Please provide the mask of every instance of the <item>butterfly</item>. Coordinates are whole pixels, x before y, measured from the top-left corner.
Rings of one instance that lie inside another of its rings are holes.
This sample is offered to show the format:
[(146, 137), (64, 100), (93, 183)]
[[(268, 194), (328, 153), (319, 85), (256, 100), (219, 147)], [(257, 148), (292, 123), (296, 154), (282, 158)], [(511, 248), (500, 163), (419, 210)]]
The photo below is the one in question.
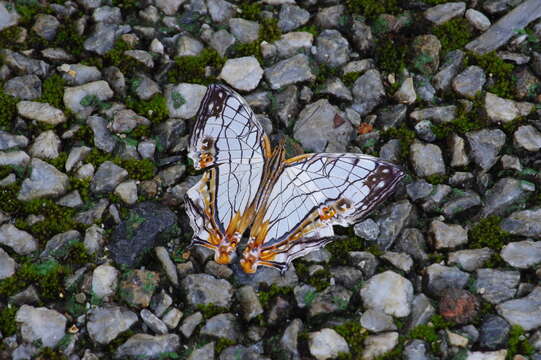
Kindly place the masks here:
[(240, 259), (240, 267), (247, 273), (255, 273), (259, 266), (267, 266), (285, 272), (292, 260), (320, 248), (333, 240), (333, 225), (349, 226), (357, 222), (391, 194), (404, 176), (404, 172), (393, 164), (371, 156), (353, 153), (324, 153), (306, 154), (286, 159), (283, 142), (272, 150), (269, 139), (247, 103), (238, 93), (223, 85), (215, 84), (209, 86), (199, 108), (194, 127), (189, 139), (188, 154), (196, 169), (204, 169), (202, 177), (185, 195), (185, 206), (194, 233), (191, 245), (199, 245), (213, 250), (215, 262), (228, 265), (235, 258), (237, 248), (244, 234), (250, 226), (248, 241)]

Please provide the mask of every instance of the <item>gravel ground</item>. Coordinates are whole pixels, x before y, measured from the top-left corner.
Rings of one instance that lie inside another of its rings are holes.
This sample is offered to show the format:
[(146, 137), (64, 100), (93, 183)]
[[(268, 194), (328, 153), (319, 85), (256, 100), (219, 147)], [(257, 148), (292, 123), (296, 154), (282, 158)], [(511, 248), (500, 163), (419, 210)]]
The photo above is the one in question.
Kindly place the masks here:
[[(0, 359), (336, 359), (541, 359), (541, 20), (541, 0), (471, 0), (466, 2), (381, 0), (265, 0), (261, 2), (213, 0), (18, 0), (0, 3)], [(225, 266), (212, 261), (212, 253), (203, 248), (187, 249), (192, 233), (184, 210), (183, 195), (200, 177), (186, 158), (187, 139), (207, 84), (222, 82), (242, 93), (275, 143), (285, 137), (289, 157), (307, 152), (364, 152), (399, 164), (409, 175), (392, 198), (355, 227), (337, 229), (337, 239), (325, 248), (296, 260), (283, 277), (273, 269), (260, 269), (255, 276), (244, 275), (237, 265)]]

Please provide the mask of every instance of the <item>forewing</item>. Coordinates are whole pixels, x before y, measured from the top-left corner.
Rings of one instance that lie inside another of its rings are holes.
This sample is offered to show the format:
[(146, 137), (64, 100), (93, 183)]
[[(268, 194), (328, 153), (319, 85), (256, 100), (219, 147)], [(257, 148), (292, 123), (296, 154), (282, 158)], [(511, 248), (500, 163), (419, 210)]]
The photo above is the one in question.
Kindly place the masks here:
[(217, 84), (213, 84), (208, 87), (197, 114), (197, 119), (189, 141), (188, 156), (193, 160), (195, 169), (199, 169), (217, 165), (234, 163), (245, 164), (251, 164), (262, 163), (270, 152), (270, 143), (261, 125), (255, 118), (253, 111), (241, 96), (227, 87)]
[(348, 226), (359, 221), (393, 192), (404, 174), (399, 168), (392, 164), (370, 156), (359, 154), (324, 154), (305, 155), (288, 160), (285, 169), (279, 177), (269, 197), (264, 215), (252, 229), (251, 235), (260, 242), (262, 264), (284, 269), (294, 258), (301, 256), (326, 244), (334, 234), (333, 225)]
[(234, 91), (222, 85), (210, 85), (200, 106), (194, 128), (189, 141), (189, 156), (194, 162), (194, 168), (207, 169), (199, 183), (189, 190), (186, 197), (187, 209), (194, 232), (194, 243), (210, 247), (226, 244), (219, 242), (227, 235), (232, 236), (238, 233), (242, 234), (253, 218), (253, 204), (262, 181), (264, 165), (270, 151), (268, 139), (247, 103)]

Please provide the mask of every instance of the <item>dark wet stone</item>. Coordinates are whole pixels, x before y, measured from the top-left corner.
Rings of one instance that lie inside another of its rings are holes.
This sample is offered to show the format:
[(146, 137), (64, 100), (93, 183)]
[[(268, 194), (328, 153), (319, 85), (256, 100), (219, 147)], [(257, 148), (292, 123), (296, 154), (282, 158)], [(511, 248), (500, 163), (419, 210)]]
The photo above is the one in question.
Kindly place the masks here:
[(478, 131), (470, 132), (466, 134), (467, 139), (471, 148), (471, 155), (475, 163), (484, 171), (490, 169), (497, 161), (499, 152), (505, 143), (506, 139), (505, 133), (499, 129), (484, 129)]
[(425, 295), (421, 293), (421, 294), (415, 296), (412, 302), (411, 309), (411, 314), (408, 321), (407, 325), (407, 329), (410, 330), (420, 325), (426, 324), (435, 313), (435, 309), (430, 299)]
[(159, 283), (159, 274), (155, 272), (146, 270), (136, 269), (125, 274), (122, 279), (119, 286), (119, 292), (121, 299), (133, 307), (140, 308), (145, 308), (149, 306), (153, 295)]
[(470, 276), (468, 273), (462, 271), (455, 267), (449, 267), (436, 263), (426, 268), (426, 288), (428, 292), (437, 297), (442, 295), (443, 290), (451, 288), (460, 289), (466, 285)]
[(280, 296), (278, 296), (271, 301), (268, 313), (267, 313), (266, 317), (269, 324), (274, 325), (284, 322), (289, 317), (293, 307), (292, 306), (289, 301), (284, 298)]
[(494, 186), (485, 193), (484, 207), (481, 213), (483, 217), (494, 215), (502, 216), (508, 214), (513, 207), (527, 199), (535, 188), (531, 189), (521, 180), (513, 178), (502, 178)]
[(517, 271), (506, 271), (508, 270), (486, 269), (477, 269), (477, 279), (475, 285), (477, 293), (481, 295), (483, 299), (493, 304), (497, 304), (507, 300), (511, 299), (515, 296), (520, 280), (520, 273)]
[(209, 319), (204, 326), (200, 331), (201, 335), (206, 335), (218, 338), (225, 338), (230, 340), (237, 341), (240, 339), (240, 334), (239, 325), (236, 318), (233, 314), (229, 313), (223, 313), (215, 316)]
[(38, 76), (32, 74), (22, 76), (14, 77), (8, 80), (4, 85), (3, 90), (5, 93), (21, 99), (22, 100), (33, 100), (41, 97), (42, 89), (42, 85), (41, 81)]
[(495, 350), (503, 348), (506, 346), (510, 329), (509, 323), (502, 318), (498, 316), (491, 315), (481, 324), (480, 331), (479, 343), (480, 347), (489, 350)]
[(404, 349), (404, 360), (431, 360), (432, 358), (430, 355), (429, 347), (427, 343), (421, 340), (415, 339), (407, 344)]
[(371, 112), (375, 107), (381, 103), (385, 94), (385, 90), (383, 86), (381, 75), (379, 71), (375, 69), (370, 69), (357, 79), (354, 84), (352, 90), (354, 101), (353, 109), (358, 112), (363, 116)]
[(477, 314), (479, 307), (479, 302), (475, 296), (468, 291), (458, 288), (449, 288), (442, 291), (438, 311), (445, 319), (460, 324), (466, 324), (473, 320)]
[(426, 252), (426, 242), (423, 233), (419, 229), (415, 228), (405, 228), (402, 232), (399, 238), (395, 243), (394, 250), (408, 254), (416, 261), (422, 264), (428, 260), (428, 256)]
[(441, 49), (441, 44), (439, 40), (436, 36), (430, 34), (428, 35), (423, 35), (417, 36), (413, 42), (413, 48), (415, 56), (412, 61), (412, 67), (424, 74), (432, 74), (436, 72), (439, 66), (439, 53)]
[(29, 74), (34, 74), (42, 78), (44, 78), (49, 72), (50, 68), (49, 64), (41, 60), (34, 59), (8, 49), (0, 49), (0, 56), (2, 57), (3, 63), (7, 65), (10, 69), (14, 70), (18, 74), (22, 75)]
[(316, 38), (316, 43), (317, 49), (316, 58), (320, 63), (324, 63), (332, 67), (337, 67), (343, 65), (348, 61), (350, 50), (348, 41), (343, 37), (339, 31), (335, 30), (325, 30)]
[(125, 343), (118, 347), (115, 354), (115, 358), (125, 359), (130, 358), (159, 359), (161, 354), (176, 352), (180, 346), (180, 340), (178, 335), (174, 334), (161, 335), (153, 336), (148, 334), (141, 333), (133, 335)]
[(432, 80), (435, 88), (442, 91), (446, 91), (449, 90), (453, 79), (457, 74), (461, 67), (464, 59), (465, 53), (461, 50), (453, 50), (448, 53), (445, 58), (444, 62), (439, 71), (435, 75)]
[(289, 32), (305, 24), (309, 21), (310, 17), (310, 13), (306, 10), (298, 6), (288, 4), (284, 4), (281, 8), (279, 16), (279, 20), (277, 25), (280, 27), (283, 32)]
[(526, 331), (528, 331), (541, 327), (541, 313), (539, 309), (541, 305), (541, 287), (537, 286), (530, 294), (522, 298), (509, 300), (496, 306), (496, 309), (499, 315), (503, 317), (512, 325), (519, 325)]
[(390, 205), (383, 209), (382, 208), (381, 214), (377, 219), (380, 229), (380, 233), (377, 240), (377, 244), (381, 249), (386, 250), (390, 249), (398, 236), (406, 224), (408, 219), (412, 215), (413, 207), (411, 203), (405, 199), (396, 203)]
[(158, 237), (166, 231), (172, 231), (176, 226), (176, 214), (168, 208), (153, 202), (145, 202), (136, 205), (130, 212), (128, 218), (118, 225), (115, 229), (112, 235), (110, 249), (112, 257), (115, 262), (132, 267), (136, 266), (140, 260), (141, 255), (155, 247), (160, 241)]
[(533, 208), (528, 210), (518, 211), (513, 213), (508, 217), (502, 221), (501, 225), (502, 229), (515, 235), (527, 236), (530, 237), (541, 238), (541, 208)]
[(521, 30), (531, 22), (541, 17), (541, 3), (537, 0), (528, 0), (516, 7), (510, 12), (501, 18), (485, 32), (475, 39), (466, 45), (466, 49), (479, 54), (484, 54), (495, 50), (502, 46), (510, 39), (517, 34), (517, 31)]
[(400, 124), (406, 119), (407, 106), (403, 104), (396, 105), (392, 105), (384, 108), (378, 112), (378, 117), (376, 123), (376, 127), (382, 130), (386, 130), (390, 128), (395, 128), (400, 126)]

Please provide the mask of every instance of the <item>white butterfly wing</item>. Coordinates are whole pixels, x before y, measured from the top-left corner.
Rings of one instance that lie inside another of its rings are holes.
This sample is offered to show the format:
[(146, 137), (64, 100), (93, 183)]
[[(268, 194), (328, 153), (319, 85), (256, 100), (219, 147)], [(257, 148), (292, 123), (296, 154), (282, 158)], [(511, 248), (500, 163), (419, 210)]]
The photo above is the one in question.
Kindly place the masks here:
[(249, 272), (254, 269), (250, 267), (257, 261), (261, 265), (272, 266), (284, 270), (292, 260), (326, 244), (334, 234), (333, 225), (349, 226), (357, 222), (392, 193), (404, 174), (399, 168), (392, 164), (370, 156), (359, 154), (335, 154), (323, 153), (303, 155), (286, 161), (286, 166), (278, 178), (268, 198), (264, 212), (258, 216), (252, 228), (248, 247), (244, 254), (243, 268)]
[[(247, 103), (234, 91), (222, 85), (209, 85), (199, 109), (195, 126), (189, 141), (188, 155), (194, 162), (194, 167), (198, 169), (209, 169), (198, 183), (187, 192), (186, 198), (187, 208), (194, 233), (193, 243), (205, 246), (216, 250), (216, 259), (220, 262), (230, 262), (230, 256), (226, 257), (224, 251), (232, 255), (240, 237), (252, 220), (255, 212), (252, 205), (262, 181), (264, 165), (270, 151), (269, 141), (260, 124), (255, 120), (255, 116)], [(222, 259), (218, 252), (222, 246)]]

